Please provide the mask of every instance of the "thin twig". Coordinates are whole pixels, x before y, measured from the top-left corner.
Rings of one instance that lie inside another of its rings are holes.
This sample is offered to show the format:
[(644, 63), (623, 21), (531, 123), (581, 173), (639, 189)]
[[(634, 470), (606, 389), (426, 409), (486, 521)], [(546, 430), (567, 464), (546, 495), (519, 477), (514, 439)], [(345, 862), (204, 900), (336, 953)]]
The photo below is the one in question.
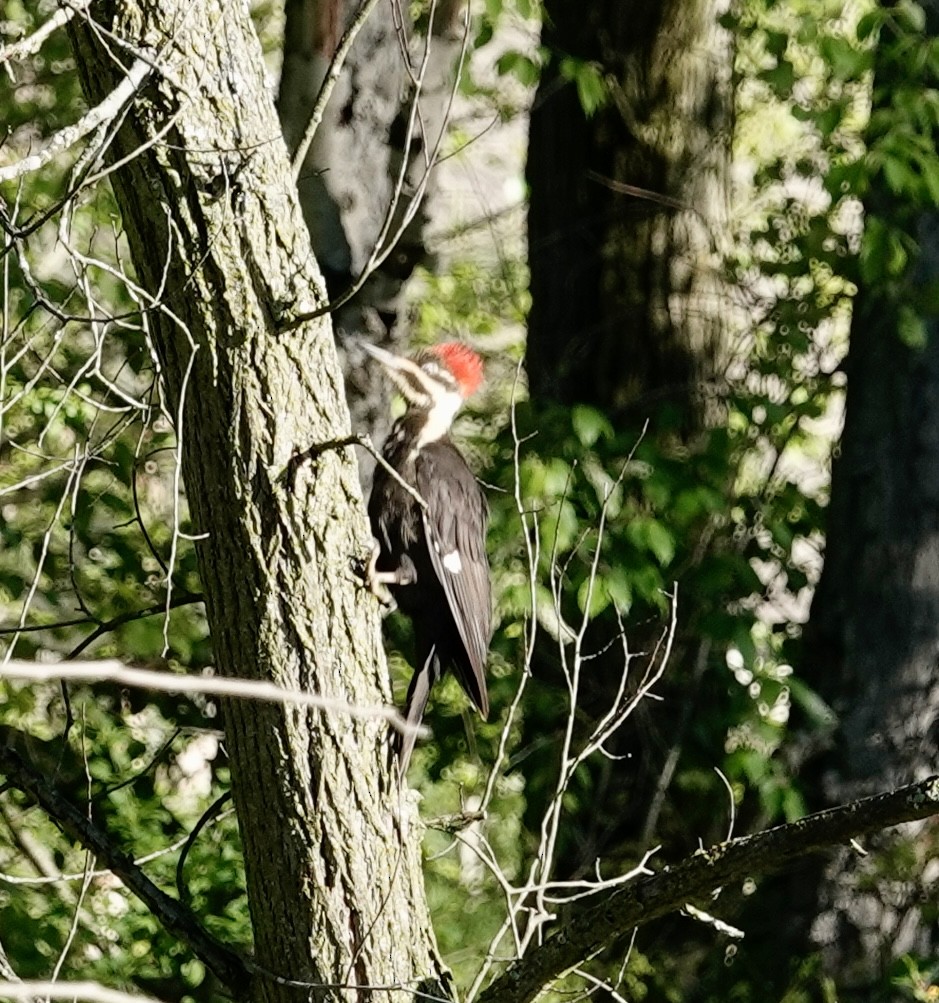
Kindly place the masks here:
[(0, 982), (0, 997), (6, 999), (32, 1001), (42, 999), (82, 1000), (88, 1003), (161, 1003), (156, 998), (137, 994), (132, 994), (112, 989), (91, 981), (69, 982), (29, 981), (15, 982)]
[(38, 151), (0, 169), (0, 183), (16, 179), (41, 168), (50, 162), (60, 153), (71, 147), (103, 123), (115, 117), (126, 102), (131, 99), (151, 71), (151, 65), (147, 62), (138, 58), (133, 64), (124, 79), (103, 101), (83, 115), (77, 122), (59, 131)]
[(375, 460), (417, 503), (425, 511), (427, 507), (427, 503), (415, 488), (402, 477), (375, 446), (367, 434), (353, 434), (339, 438), (317, 443), (291, 458), (282, 477), (293, 477), (299, 466), (316, 458), (326, 452), (357, 445), (365, 449)]
[(223, 806), (232, 796), (231, 791), (226, 791), (214, 801), (210, 807), (205, 811), (188, 836), (183, 847), (178, 860), (176, 870), (176, 887), (180, 902), (189, 904), (190, 894), (185, 882), (185, 864), (189, 854), (203, 828), (214, 820), (219, 814)]
[[(161, 603), (152, 606), (122, 614), (103, 622), (87, 616), (82, 618), (55, 622), (45, 625), (16, 626), (0, 628), (0, 636), (8, 634), (17, 634), (45, 630), (51, 630), (91, 623), (98, 623), (96, 629), (66, 655), (66, 662), (75, 659), (91, 644), (102, 636), (128, 623), (151, 616), (166, 612), (166, 603)], [(198, 593), (185, 593), (173, 598), (171, 608), (204, 602), (204, 597)]]
[[(459, 87), (469, 41), (470, 18), (465, 16), (463, 38), (454, 81), (440, 131), (428, 154), (424, 143), (426, 167), (414, 189), (407, 208), (394, 233), (390, 236), (398, 204), (407, 178), (410, 146), (413, 138), (415, 122), (419, 117), (419, 100), (430, 56), (431, 33), (429, 24), (423, 59), (419, 71), (413, 78), (415, 90), (406, 131), (407, 138), (393, 194), (381, 228), (373, 244), (373, 248), (357, 279), (337, 298), (314, 310), (298, 314), (283, 322), (282, 331), (293, 331), (308, 322), (333, 313), (355, 297), (373, 273), (388, 259), (416, 215), (424, 197), (433, 169), (439, 158), (439, 153)], [(436, 0), (431, 0), (430, 17), (432, 21)]]
[(294, 180), (298, 178), (310, 147), (324, 115), (326, 107), (337, 82), (346, 59), (358, 34), (377, 4), (379, 0), (364, 0), (342, 37), (332, 58), (301, 140), (294, 155), (292, 164)]
[(120, 878), (127, 888), (145, 904), (168, 932), (179, 938), (227, 987), (234, 996), (241, 999), (248, 995), (250, 983), (249, 973), (240, 957), (233, 951), (219, 943), (206, 932), (189, 909), (160, 890), (116, 844), (110, 834), (88, 819), (81, 810), (45, 780), (41, 774), (26, 763), (10, 748), (0, 748), (0, 763), (8, 783), (32, 797), (69, 837), (79, 842), (92, 854), (106, 863), (109, 869)]
[(510, 966), (479, 996), (482, 1003), (531, 1003), (557, 978), (590, 958), (609, 943), (638, 926), (683, 908), (687, 902), (748, 874), (777, 871), (798, 858), (848, 842), (852, 838), (904, 823), (939, 815), (939, 775), (924, 781), (812, 815), (803, 819), (694, 853), (677, 865), (604, 895), (600, 902), (569, 906), (562, 930)]
[(44, 42), (54, 31), (68, 23), (76, 12), (90, 6), (91, 0), (76, 0), (71, 6), (59, 8), (33, 33), (5, 46), (0, 51), (0, 64), (20, 61), (38, 52)]

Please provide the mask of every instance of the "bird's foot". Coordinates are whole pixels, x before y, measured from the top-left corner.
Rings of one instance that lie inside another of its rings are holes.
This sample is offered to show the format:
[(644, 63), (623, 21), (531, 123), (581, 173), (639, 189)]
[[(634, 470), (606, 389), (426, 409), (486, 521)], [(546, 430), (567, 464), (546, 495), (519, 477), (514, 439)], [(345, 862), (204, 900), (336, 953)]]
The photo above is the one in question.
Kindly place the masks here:
[(377, 540), (373, 540), (371, 552), (363, 573), (364, 584), (368, 589), (385, 608), (385, 612), (392, 612), (397, 608), (397, 604), (387, 585), (396, 583), (395, 573), (377, 571), (377, 562), (380, 555), (380, 547)]

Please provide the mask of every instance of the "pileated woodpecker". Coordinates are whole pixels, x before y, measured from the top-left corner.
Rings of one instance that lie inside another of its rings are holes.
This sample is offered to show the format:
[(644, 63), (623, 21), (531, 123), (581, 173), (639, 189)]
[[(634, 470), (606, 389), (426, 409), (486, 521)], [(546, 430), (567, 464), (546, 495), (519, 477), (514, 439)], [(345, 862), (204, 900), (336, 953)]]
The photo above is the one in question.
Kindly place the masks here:
[[(448, 434), (460, 406), (482, 382), (482, 364), (476, 353), (461, 343), (449, 342), (427, 349), (408, 359), (363, 342), (363, 348), (381, 363), (408, 405), (405, 414), (395, 423), (381, 453), (396, 476), (379, 464), (375, 473), (368, 509), (372, 531), (379, 545), (369, 577), (372, 588), (387, 584), (400, 609), (411, 618), (415, 641), (415, 668), (406, 697), (406, 721), (416, 726), (423, 716), (431, 687), (449, 667), (484, 719), (489, 714), (485, 666), (491, 635), (491, 590), (485, 544), (488, 507), (481, 487)], [(403, 735), (398, 748), (400, 778), (404, 777), (415, 741), (414, 734)]]

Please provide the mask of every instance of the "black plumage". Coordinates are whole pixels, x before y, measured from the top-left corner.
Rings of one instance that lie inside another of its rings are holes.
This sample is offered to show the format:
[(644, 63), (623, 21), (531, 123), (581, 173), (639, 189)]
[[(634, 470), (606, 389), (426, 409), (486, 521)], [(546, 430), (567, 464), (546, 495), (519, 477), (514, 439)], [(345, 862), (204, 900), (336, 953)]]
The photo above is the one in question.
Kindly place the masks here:
[[(485, 670), (492, 625), (490, 574), (485, 548), (488, 508), (482, 488), (446, 431), (465, 393), (458, 374), (439, 366), (440, 356), (430, 353), (421, 365), (391, 356), (408, 369), (408, 384), (396, 379), (410, 405), (405, 415), (396, 423), (381, 453), (394, 474), (380, 464), (376, 469), (368, 510), (372, 528), (379, 547), (373, 580), (388, 586), (399, 607), (412, 621), (415, 644), (415, 669), (408, 689), (405, 714), (407, 722), (417, 725), (423, 717), (432, 685), (449, 669), (484, 718), (489, 708)], [(404, 776), (414, 744), (414, 734), (402, 736), (399, 745), (399, 769)], [(423, 501), (423, 506), (403, 485), (411, 485)], [(388, 352), (378, 356), (387, 365)]]

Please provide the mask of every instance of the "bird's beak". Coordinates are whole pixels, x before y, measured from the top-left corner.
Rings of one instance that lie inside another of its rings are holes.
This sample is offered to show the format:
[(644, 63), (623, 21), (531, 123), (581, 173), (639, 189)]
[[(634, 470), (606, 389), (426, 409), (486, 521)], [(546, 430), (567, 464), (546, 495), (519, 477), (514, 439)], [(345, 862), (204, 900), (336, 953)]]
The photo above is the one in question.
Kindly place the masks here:
[(426, 375), (418, 365), (406, 357), (397, 355), (362, 340), (360, 344), (366, 353), (381, 363), (389, 377), (408, 402), (412, 404), (423, 404), (433, 397)]
[(360, 341), (359, 343), (362, 349), (368, 354), (380, 362), (390, 370), (396, 369), (401, 361), (400, 357), (386, 350), (365, 341)]

